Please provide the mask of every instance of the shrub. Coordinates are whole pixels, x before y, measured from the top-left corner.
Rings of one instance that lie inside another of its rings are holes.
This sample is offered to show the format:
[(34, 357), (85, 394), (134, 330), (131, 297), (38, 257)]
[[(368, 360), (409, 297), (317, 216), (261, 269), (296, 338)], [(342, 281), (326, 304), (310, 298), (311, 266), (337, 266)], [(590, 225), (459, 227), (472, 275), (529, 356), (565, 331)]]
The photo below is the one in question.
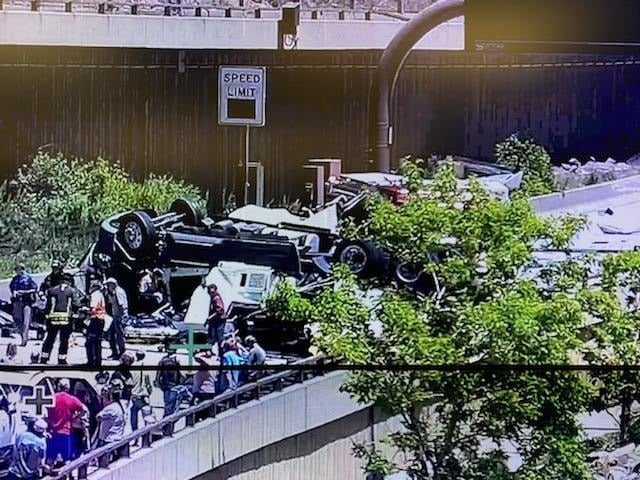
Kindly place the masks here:
[(166, 211), (174, 199), (181, 197), (191, 199), (201, 208), (205, 207), (206, 201), (198, 188), (168, 176), (150, 176), (141, 182), (135, 182), (118, 163), (113, 164), (101, 158), (86, 161), (78, 158), (68, 158), (60, 154), (52, 156), (46, 153), (38, 153), (32, 161), (20, 169), (15, 178), (0, 187), (0, 273), (6, 276), (10, 274), (16, 261), (25, 262), (30, 270), (42, 270), (54, 256), (70, 262), (78, 261), (83, 256), (91, 242), (95, 240), (99, 223), (104, 219), (119, 212), (134, 209), (149, 208), (159, 211)]
[(515, 133), (496, 145), (495, 152), (497, 162), (501, 165), (519, 170), (523, 172), (523, 180), (521, 191), (525, 196), (534, 196), (549, 193), (553, 191), (554, 179), (551, 167), (551, 159), (544, 147), (536, 144), (533, 139), (523, 137)]

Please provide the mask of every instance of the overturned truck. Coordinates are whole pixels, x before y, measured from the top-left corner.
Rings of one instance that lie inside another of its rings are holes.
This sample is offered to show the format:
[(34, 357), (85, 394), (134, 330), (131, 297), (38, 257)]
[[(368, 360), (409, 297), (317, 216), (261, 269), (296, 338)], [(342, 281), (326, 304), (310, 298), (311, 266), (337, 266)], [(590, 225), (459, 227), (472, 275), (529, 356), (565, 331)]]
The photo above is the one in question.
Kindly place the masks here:
[[(338, 233), (338, 222), (363, 201), (364, 194), (348, 199), (341, 197), (305, 217), (293, 215), (284, 209), (270, 209), (253, 206), (242, 207), (223, 219), (204, 216), (186, 200), (176, 200), (166, 214), (145, 210), (126, 212), (105, 220), (100, 227), (98, 240), (87, 256), (85, 266), (115, 277), (129, 294), (132, 314), (146, 314), (138, 287), (142, 273), (153, 269), (162, 271), (162, 279), (167, 288), (171, 309), (179, 314), (172, 319), (182, 321), (181, 314), (194, 302), (205, 277), (214, 275), (227, 310), (228, 317), (233, 319), (240, 334), (254, 333), (266, 347), (276, 348), (305, 339), (301, 326), (279, 325), (259, 315), (261, 301), (269, 294), (279, 278), (288, 278), (298, 286), (311, 285), (325, 277), (335, 256), (336, 246), (343, 249)], [(187, 320), (189, 325), (203, 326), (205, 319), (192, 312)]]
[[(314, 210), (304, 209), (297, 215), (283, 208), (270, 208), (248, 205), (235, 210), (226, 216), (217, 218), (203, 215), (189, 202), (183, 199), (176, 200), (165, 214), (149, 210), (130, 211), (107, 219), (101, 225), (98, 240), (87, 256), (86, 265), (116, 278), (129, 293), (132, 313), (143, 313), (144, 304), (136, 293), (142, 272), (153, 270), (161, 273), (162, 281), (167, 287), (171, 310), (177, 313), (170, 318), (184, 330), (186, 324), (202, 328), (208, 312), (208, 301), (203, 295), (202, 283), (205, 278), (218, 285), (229, 317), (241, 335), (252, 333), (267, 347), (277, 349), (287, 345), (303, 348), (309, 342), (303, 326), (279, 322), (262, 314), (261, 304), (281, 279), (286, 279), (301, 289), (311, 291), (326, 279), (333, 263), (343, 263), (355, 274), (362, 277), (393, 276), (397, 282), (418, 289), (422, 283), (421, 273), (412, 269), (410, 265), (398, 264), (385, 251), (366, 241), (344, 239), (340, 235), (340, 223), (348, 217), (357, 220), (366, 215), (364, 201), (373, 190), (401, 202), (403, 178), (397, 175), (381, 173), (367, 174), (345, 174), (332, 183), (328, 202)], [(489, 189), (493, 189), (508, 197), (509, 183), (513, 181), (513, 172), (495, 172), (495, 168), (483, 179)]]

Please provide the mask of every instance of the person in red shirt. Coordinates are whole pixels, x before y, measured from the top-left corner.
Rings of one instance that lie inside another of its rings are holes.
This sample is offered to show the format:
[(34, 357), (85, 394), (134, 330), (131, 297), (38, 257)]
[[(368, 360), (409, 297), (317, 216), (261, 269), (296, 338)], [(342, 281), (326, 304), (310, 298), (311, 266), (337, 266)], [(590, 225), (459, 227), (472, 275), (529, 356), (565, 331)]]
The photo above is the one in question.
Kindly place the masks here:
[(72, 424), (74, 418), (88, 411), (87, 407), (76, 397), (69, 393), (70, 383), (68, 379), (63, 378), (58, 381), (57, 390), (54, 396), (54, 403), (52, 407), (48, 407), (47, 421), (51, 438), (47, 440), (47, 463), (51, 465), (55, 462), (61, 459), (65, 462), (69, 461), (73, 456), (76, 446), (73, 445)]
[(210, 299), (210, 303), (209, 314), (205, 324), (208, 328), (207, 341), (211, 344), (218, 344), (218, 352), (221, 352), (221, 345), (224, 339), (224, 333), (226, 321), (226, 311), (224, 305), (224, 303), (216, 285), (214, 283), (207, 285), (207, 289)]

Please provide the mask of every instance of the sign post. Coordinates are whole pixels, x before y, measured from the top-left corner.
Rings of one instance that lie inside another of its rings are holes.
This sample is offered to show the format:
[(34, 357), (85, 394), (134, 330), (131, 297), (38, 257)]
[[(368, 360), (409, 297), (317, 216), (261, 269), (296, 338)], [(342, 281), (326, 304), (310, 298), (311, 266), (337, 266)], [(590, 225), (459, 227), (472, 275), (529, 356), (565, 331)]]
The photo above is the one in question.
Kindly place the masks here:
[(218, 80), (218, 121), (220, 125), (245, 126), (245, 146), (244, 171), (244, 183), (242, 204), (246, 204), (248, 199), (250, 155), (250, 127), (261, 127), (265, 125), (266, 75), (266, 67), (232, 66), (220, 66)]

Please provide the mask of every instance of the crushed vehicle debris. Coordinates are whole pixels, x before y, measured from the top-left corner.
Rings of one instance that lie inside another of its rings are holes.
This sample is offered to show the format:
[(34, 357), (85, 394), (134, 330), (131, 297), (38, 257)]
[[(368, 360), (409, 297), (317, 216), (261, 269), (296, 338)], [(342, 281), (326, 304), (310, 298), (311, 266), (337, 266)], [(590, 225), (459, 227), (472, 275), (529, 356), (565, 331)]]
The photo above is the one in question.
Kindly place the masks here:
[(634, 442), (612, 451), (600, 451), (592, 452), (588, 455), (595, 480), (640, 480), (640, 448)]

